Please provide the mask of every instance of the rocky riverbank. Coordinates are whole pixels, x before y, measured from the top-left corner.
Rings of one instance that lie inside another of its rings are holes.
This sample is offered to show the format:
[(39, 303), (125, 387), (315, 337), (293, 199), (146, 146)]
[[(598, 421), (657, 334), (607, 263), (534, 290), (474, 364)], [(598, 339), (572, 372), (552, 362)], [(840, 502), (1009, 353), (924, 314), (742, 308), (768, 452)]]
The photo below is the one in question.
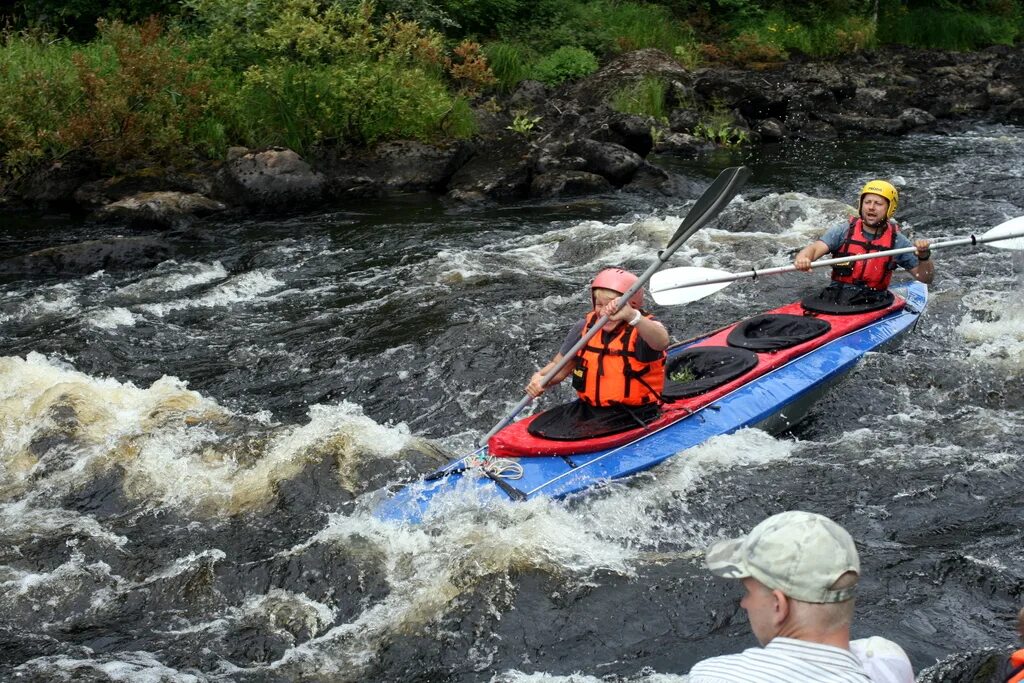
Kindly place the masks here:
[[(527, 80), (511, 95), (476, 102), (479, 133), (474, 139), (433, 145), (412, 141), (389, 142), (367, 150), (335, 150), (307, 160), (289, 149), (231, 149), (225, 160), (182, 171), (144, 167), (119, 177), (102, 177), (99, 168), (86, 159), (65, 159), (7, 186), (3, 203), (13, 208), (86, 212), (95, 221), (119, 222), (150, 234), (185, 227), (205, 216), (222, 213), (295, 211), (352, 199), (379, 200), (398, 193), (433, 192), (456, 206), (623, 191), (650, 192), (685, 198), (697, 195), (702, 186), (650, 162), (657, 155), (697, 156), (714, 147), (714, 137), (742, 144), (835, 138), (848, 135), (891, 136), (956, 129), (977, 120), (1024, 122), (1024, 48), (995, 47), (972, 53), (889, 50), (823, 62), (800, 58), (754, 70), (718, 66), (687, 70), (661, 51), (643, 50), (625, 54), (585, 80), (555, 90)], [(610, 106), (614, 95), (651, 77), (664, 83), (665, 119), (619, 113)], [(0, 262), (0, 273), (35, 273), (31, 254)], [(79, 255), (45, 253), (48, 273), (59, 263), (82, 264)], [(106, 244), (90, 253), (106, 254), (107, 264), (122, 263)]]

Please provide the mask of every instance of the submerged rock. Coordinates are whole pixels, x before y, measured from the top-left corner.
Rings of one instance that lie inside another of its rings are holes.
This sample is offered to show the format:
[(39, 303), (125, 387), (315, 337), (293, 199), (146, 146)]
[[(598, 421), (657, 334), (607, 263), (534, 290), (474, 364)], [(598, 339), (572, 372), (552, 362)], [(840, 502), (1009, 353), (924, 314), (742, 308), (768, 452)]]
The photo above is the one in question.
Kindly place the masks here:
[(105, 222), (124, 222), (132, 227), (155, 228), (165, 229), (186, 226), (196, 218), (226, 210), (226, 205), (199, 194), (175, 192), (143, 192), (111, 203), (96, 211), (95, 216), (98, 220)]
[(174, 250), (168, 242), (156, 237), (128, 237), (96, 240), (44, 249), (0, 261), (0, 275), (41, 276), (64, 275), (78, 275), (103, 270), (116, 271), (149, 268), (173, 256)]

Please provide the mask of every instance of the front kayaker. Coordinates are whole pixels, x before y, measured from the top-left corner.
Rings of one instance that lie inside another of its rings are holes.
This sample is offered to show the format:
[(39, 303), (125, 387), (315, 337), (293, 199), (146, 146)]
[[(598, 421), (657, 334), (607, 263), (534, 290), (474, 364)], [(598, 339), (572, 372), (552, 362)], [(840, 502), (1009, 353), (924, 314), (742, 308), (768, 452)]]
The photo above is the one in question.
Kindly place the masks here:
[[(526, 388), (527, 393), (535, 398), (570, 375), (579, 398), (571, 403), (548, 410), (532, 422), (529, 431), (534, 435), (557, 439), (576, 439), (614, 433), (644, 425), (658, 416), (664, 382), (665, 351), (670, 341), (666, 328), (642, 308), (643, 290), (637, 292), (616, 312), (616, 302), (638, 279), (636, 275), (620, 268), (611, 268), (600, 271), (591, 282), (592, 311), (571, 329), (553, 360), (533, 374)], [(606, 314), (610, 318), (599, 333), (578, 351), (573, 362), (568, 363), (545, 386), (541, 383), (544, 375), (561, 362), (565, 354)]]
[(893, 271), (898, 267), (906, 268), (920, 283), (929, 284), (933, 281), (934, 271), (928, 240), (918, 239), (912, 244), (899, 230), (897, 223), (892, 219), (899, 202), (898, 192), (892, 184), (881, 180), (873, 180), (864, 185), (859, 198), (859, 215), (832, 227), (823, 236), (800, 251), (793, 262), (797, 270), (810, 271), (812, 262), (827, 254), (832, 254), (835, 258), (914, 246), (917, 251), (896, 256), (861, 260), (833, 266), (832, 280), (837, 283), (879, 291), (888, 289)]

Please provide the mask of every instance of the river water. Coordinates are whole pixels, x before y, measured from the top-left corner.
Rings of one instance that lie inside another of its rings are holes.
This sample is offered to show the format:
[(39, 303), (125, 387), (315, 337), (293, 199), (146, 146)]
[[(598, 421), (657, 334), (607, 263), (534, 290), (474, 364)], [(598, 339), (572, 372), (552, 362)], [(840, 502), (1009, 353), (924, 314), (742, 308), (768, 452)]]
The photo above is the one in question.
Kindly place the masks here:
[[(900, 642), (919, 671), (940, 661), (957, 681), (954, 655), (1014, 646), (1014, 616), (1024, 600), (1023, 453), (1024, 449), (1024, 262), (1018, 253), (978, 248), (935, 252), (937, 275), (927, 312), (914, 332), (884, 353), (872, 354), (791, 433), (775, 437), (751, 429), (713, 440), (647, 473), (571, 500), (483, 506), (470, 499), (444, 499), (447, 512), (416, 528), (380, 522), (371, 513), (384, 488), (426, 472), (450, 454), (464, 452), (518, 401), (527, 376), (553, 353), (569, 325), (588, 306), (587, 279), (607, 264), (643, 270), (687, 213), (689, 200), (612, 195), (578, 200), (459, 211), (419, 196), (298, 216), (209, 223), (180, 246), (179, 256), (147, 271), (95, 272), (78, 278), (0, 281), (0, 679), (35, 681), (681, 681), (694, 661), (756, 644), (738, 604), (739, 585), (712, 579), (701, 566), (701, 551), (711, 540), (747, 530), (769, 514), (803, 508), (832, 516), (852, 532), (862, 555), (863, 577), (854, 636), (881, 635)], [(982, 232), (1024, 211), (1024, 128), (978, 124), (950, 134), (799, 144), (663, 164), (707, 185), (724, 166), (747, 163), (754, 176), (719, 221), (695, 235), (670, 263), (737, 270), (781, 265), (838, 217), (866, 179), (893, 178), (903, 191), (899, 217), (913, 235), (941, 239)], [(688, 307), (653, 308), (679, 340), (790, 301), (825, 283), (818, 271), (739, 283)], [(124, 232), (123, 227), (19, 220), (0, 226), (0, 248), (10, 253)]]

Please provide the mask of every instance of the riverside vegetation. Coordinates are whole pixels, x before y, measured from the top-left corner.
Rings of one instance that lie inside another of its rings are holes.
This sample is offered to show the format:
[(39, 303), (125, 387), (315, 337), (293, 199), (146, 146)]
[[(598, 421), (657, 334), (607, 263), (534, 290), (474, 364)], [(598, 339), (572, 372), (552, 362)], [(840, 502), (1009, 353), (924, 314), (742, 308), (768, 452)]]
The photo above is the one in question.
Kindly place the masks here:
[[(420, 0), (285, 0), (240, 3), (235, 0), (85, 0), (75, 3), (42, 0), (16, 3), (0, 15), (6, 23), (0, 53), (0, 183), (9, 182), (41, 166), (70, 158), (86, 158), (110, 175), (147, 163), (178, 168), (223, 158), (230, 147), (286, 147), (305, 155), (402, 139), (436, 143), (473, 136), (478, 126), (473, 104), (492, 102), (530, 78), (555, 87), (587, 76), (620, 53), (658, 47), (688, 69), (711, 63), (759, 68), (802, 54), (818, 57), (883, 50), (890, 45), (963, 50), (1018, 43), (1024, 27), (1024, 10), (1017, 0), (908, 1), (882, 0), (775, 1), (723, 0), (458, 0), (443, 3)], [(650, 78), (610, 98), (617, 110), (665, 121), (665, 84)], [(702, 113), (693, 133), (717, 144), (744, 144), (745, 138), (712, 110)], [(528, 134), (537, 120), (521, 111), (508, 130)]]

